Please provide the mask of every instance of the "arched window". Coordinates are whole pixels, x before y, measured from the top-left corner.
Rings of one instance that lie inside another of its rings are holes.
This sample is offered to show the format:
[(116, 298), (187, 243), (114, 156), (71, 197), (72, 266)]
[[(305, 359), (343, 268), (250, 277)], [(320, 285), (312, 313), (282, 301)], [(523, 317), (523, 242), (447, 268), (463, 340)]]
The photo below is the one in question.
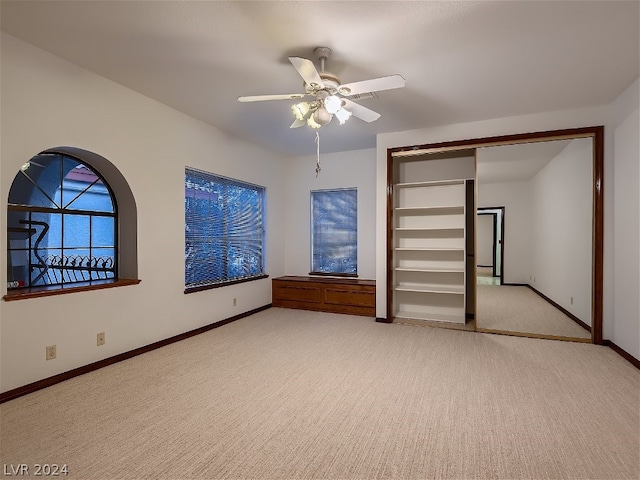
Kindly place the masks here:
[(8, 200), (8, 221), (7, 284), (8, 290), (38, 286), (75, 284), (114, 279), (118, 278), (117, 231), (117, 205), (109, 186), (97, 171), (74, 157), (60, 153), (44, 152), (34, 157), (22, 167), (12, 183)]

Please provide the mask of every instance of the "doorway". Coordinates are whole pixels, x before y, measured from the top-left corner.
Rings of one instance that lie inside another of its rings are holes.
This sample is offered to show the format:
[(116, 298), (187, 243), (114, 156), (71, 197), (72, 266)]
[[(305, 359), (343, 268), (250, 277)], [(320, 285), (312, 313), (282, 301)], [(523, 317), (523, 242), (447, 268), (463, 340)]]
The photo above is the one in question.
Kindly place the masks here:
[(478, 284), (485, 284), (502, 285), (504, 277), (504, 216), (505, 206), (499, 207), (483, 207), (477, 209), (476, 232), (476, 268)]

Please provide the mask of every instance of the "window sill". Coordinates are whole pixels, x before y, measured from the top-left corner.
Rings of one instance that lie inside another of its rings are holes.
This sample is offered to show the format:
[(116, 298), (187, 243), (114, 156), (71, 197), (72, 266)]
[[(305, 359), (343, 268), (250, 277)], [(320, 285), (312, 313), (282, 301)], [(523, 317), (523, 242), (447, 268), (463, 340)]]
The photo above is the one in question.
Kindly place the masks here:
[(36, 287), (26, 288), (18, 290), (13, 290), (7, 293), (2, 299), (8, 301), (21, 300), (35, 298), (73, 293), (126, 286), (139, 284), (142, 280), (138, 279), (119, 279), (117, 280), (95, 280), (90, 282), (80, 283), (65, 286), (61, 285)]
[(308, 275), (315, 276), (325, 276), (338, 277), (342, 277), (357, 278), (359, 274), (355, 273), (339, 273), (321, 272), (317, 272), (313, 271), (308, 273), (310, 274)]
[(223, 287), (236, 284), (249, 282), (257, 280), (264, 279), (270, 277), (266, 274), (262, 274), (256, 276), (234, 280), (211, 284), (185, 288), (184, 294), (188, 294), (208, 290)]

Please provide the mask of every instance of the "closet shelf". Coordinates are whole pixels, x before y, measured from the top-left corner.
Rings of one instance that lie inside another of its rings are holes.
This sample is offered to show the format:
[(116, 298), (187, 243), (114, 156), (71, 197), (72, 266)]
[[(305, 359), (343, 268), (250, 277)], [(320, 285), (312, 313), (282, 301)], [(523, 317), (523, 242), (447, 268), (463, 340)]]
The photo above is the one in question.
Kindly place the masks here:
[(438, 186), (441, 185), (443, 186), (446, 185), (457, 185), (466, 183), (464, 179), (456, 179), (452, 180), (432, 181), (412, 182), (396, 183), (394, 187), (403, 188), (426, 187)]
[(413, 251), (418, 252), (420, 251), (427, 252), (431, 251), (436, 252), (464, 252), (464, 248), (460, 247), (395, 247), (394, 250), (399, 251), (405, 251), (409, 252)]
[(395, 287), (395, 291), (428, 293), (447, 294), (464, 295), (464, 285), (451, 285), (419, 284), (399, 284)]
[[(394, 317), (414, 320), (465, 323), (466, 297), (466, 260), (467, 196), (466, 180), (456, 178), (440, 181), (397, 182), (394, 186), (393, 227), (391, 266), (393, 283), (391, 293)], [(409, 175), (405, 172), (404, 178), (420, 179), (420, 175)]]
[(408, 227), (399, 227), (394, 230), (399, 231), (441, 231), (446, 230), (463, 232), (465, 227), (422, 227), (418, 228)]
[(464, 311), (454, 314), (448, 314), (436, 312), (432, 313), (422, 312), (417, 312), (400, 310), (396, 314), (396, 319), (402, 318), (416, 320), (440, 321), (444, 322), (457, 323), (465, 324), (465, 320)]
[(433, 213), (439, 211), (453, 211), (458, 212), (462, 215), (464, 212), (464, 205), (454, 204), (456, 205), (427, 206), (403, 207), (397, 207), (393, 210), (400, 213), (421, 212), (429, 212)]
[(464, 273), (464, 266), (456, 268), (454, 267), (449, 268), (427, 267), (420, 268), (414, 267), (395, 267), (394, 271), (405, 272), (422, 272), (429, 273), (427, 272), (438, 273)]

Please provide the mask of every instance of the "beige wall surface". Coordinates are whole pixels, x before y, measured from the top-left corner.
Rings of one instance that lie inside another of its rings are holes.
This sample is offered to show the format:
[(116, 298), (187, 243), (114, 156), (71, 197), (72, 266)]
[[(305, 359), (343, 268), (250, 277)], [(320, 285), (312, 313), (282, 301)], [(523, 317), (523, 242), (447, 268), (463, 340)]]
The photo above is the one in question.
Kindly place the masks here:
[(614, 305), (615, 324), (612, 340), (619, 346), (639, 358), (640, 346), (640, 209), (640, 197), (638, 185), (640, 185), (640, 115), (639, 111), (640, 81), (636, 81), (617, 98), (612, 105), (612, 113), (613, 145), (616, 162), (614, 176), (614, 202), (615, 206), (614, 229), (614, 282), (615, 286)]
[(320, 155), (321, 172), (316, 176), (315, 170), (317, 156), (294, 157), (287, 159), (285, 190), (285, 214), (287, 247), (285, 254), (285, 272), (290, 275), (307, 275), (311, 267), (311, 244), (310, 191), (317, 190), (348, 188), (358, 188), (358, 276), (362, 279), (375, 279), (375, 253), (376, 249), (375, 234), (376, 217), (375, 204), (375, 148), (352, 151)]
[(494, 233), (494, 221), (495, 215), (485, 214), (481, 215), (477, 215), (476, 222), (476, 265), (481, 266), (493, 266), (494, 262), (494, 251), (493, 247)]
[[(638, 337), (637, 307), (635, 317), (629, 321), (620, 310), (616, 313), (614, 306), (614, 297), (624, 287), (614, 280), (614, 276), (623, 275), (619, 264), (614, 265), (614, 219), (621, 209), (630, 209), (628, 215), (640, 218), (639, 201), (633, 201), (637, 196), (638, 173), (620, 156), (619, 147), (617, 157), (613, 147), (614, 129), (638, 108), (638, 81), (620, 94), (624, 101), (619, 99), (611, 104), (577, 109), (526, 115), (427, 128), (415, 130), (382, 134), (377, 137), (377, 188), (376, 207), (379, 218), (383, 218), (386, 211), (386, 168), (388, 148), (452, 141), (465, 139), (601, 125), (605, 125), (604, 190), (604, 272), (603, 309), (603, 337), (619, 345), (628, 344), (624, 332), (631, 331)], [(378, 247), (376, 261), (377, 297), (377, 316), (386, 317), (386, 289), (384, 285), (386, 274), (386, 250)], [(635, 187), (615, 184), (614, 171), (619, 162), (628, 167), (636, 180)], [(386, 225), (378, 221), (376, 235), (378, 246), (386, 243)], [(623, 142), (630, 149), (639, 142), (637, 129), (627, 135)], [(632, 198), (630, 203), (614, 205), (614, 192)], [(635, 341), (626, 351), (640, 359), (640, 348)], [(628, 162), (638, 162), (637, 153), (630, 152)], [(637, 261), (630, 267), (636, 276), (640, 266)], [(637, 243), (628, 250), (638, 251)], [(633, 295), (637, 295), (639, 288), (634, 288)]]
[[(22, 165), (34, 155), (51, 147), (70, 146), (92, 151), (108, 159), (126, 178), (136, 200), (138, 215), (138, 263), (140, 285), (12, 302), (0, 301), (0, 391), (5, 391), (263, 306), (271, 302), (271, 278), (184, 296), (184, 166), (188, 166), (265, 186), (267, 190), (266, 272), (272, 277), (288, 274), (306, 274), (309, 264), (309, 190), (357, 186), (359, 194), (359, 276), (377, 279), (377, 317), (386, 316), (386, 148), (518, 133), (599, 125), (605, 125), (605, 227), (603, 335), (640, 359), (640, 322), (638, 318), (640, 201), (638, 197), (638, 82), (628, 88), (611, 105), (496, 119), (378, 135), (377, 148), (321, 156), (322, 172), (315, 178), (314, 156), (283, 159), (16, 39), (2, 33), (0, 191), (6, 202), (11, 182)], [(6, 208), (0, 208), (0, 254), (6, 266)], [(45, 345), (57, 344), (57, 359), (45, 361)], [(96, 333), (106, 331), (106, 345), (96, 348)], [(1, 294), (6, 293), (6, 270), (0, 267)]]
[[(182, 333), (271, 303), (271, 278), (184, 295), (184, 169), (188, 166), (264, 186), (267, 192), (266, 272), (273, 277), (284, 274), (284, 199), (283, 194), (284, 160), (256, 147), (226, 135), (214, 128), (7, 35), (3, 33), (1, 47), (2, 66), (1, 77), (1, 197), (6, 201), (11, 183), (22, 165), (34, 155), (50, 147), (70, 146), (92, 151), (106, 158), (124, 175), (135, 197), (138, 216), (138, 259), (139, 285), (9, 302), (0, 301), (0, 331), (1, 389), (5, 391)], [(1, 295), (6, 292), (6, 211), (6, 206), (0, 210)], [(57, 359), (45, 361), (45, 346), (57, 344)], [(97, 332), (106, 332), (106, 345), (96, 347)]]
[[(502, 282), (528, 284), (531, 265), (531, 225), (532, 217), (531, 194), (531, 183), (523, 181), (480, 184), (477, 191), (478, 207), (494, 207), (501, 206), (505, 207), (504, 224), (505, 233), (504, 246), (504, 278)], [(483, 155), (483, 149), (478, 149), (478, 159)]]
[(573, 139), (564, 149), (532, 178), (532, 257), (529, 283), (534, 287), (588, 325), (592, 325), (591, 305), (592, 289), (593, 173), (593, 141), (589, 138)]

